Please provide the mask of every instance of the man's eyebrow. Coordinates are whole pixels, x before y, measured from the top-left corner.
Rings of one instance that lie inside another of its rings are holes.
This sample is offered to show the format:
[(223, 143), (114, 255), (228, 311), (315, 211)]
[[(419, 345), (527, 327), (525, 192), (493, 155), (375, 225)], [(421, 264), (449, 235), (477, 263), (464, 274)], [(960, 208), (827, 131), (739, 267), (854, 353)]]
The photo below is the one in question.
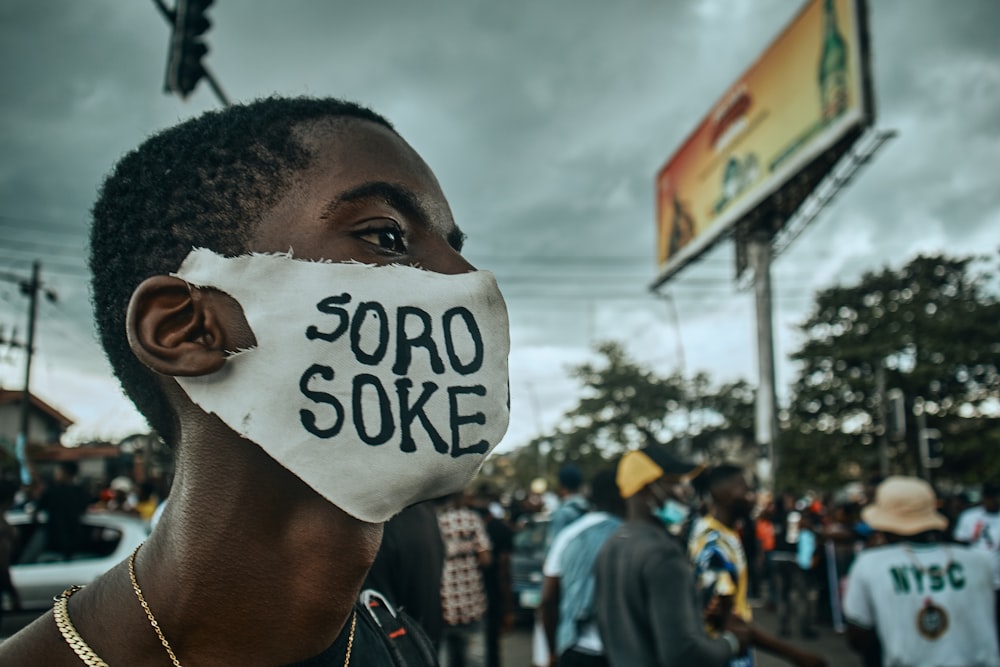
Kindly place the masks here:
[[(406, 216), (414, 218), (423, 225), (430, 227), (431, 216), (421, 204), (417, 196), (410, 190), (402, 185), (380, 181), (373, 181), (364, 183), (341, 193), (326, 205), (320, 215), (321, 220), (332, 218), (340, 207), (356, 202), (368, 200), (376, 200), (384, 202), (400, 211)], [(447, 241), (456, 251), (460, 251), (464, 243), (465, 235), (456, 225), (448, 234)]]

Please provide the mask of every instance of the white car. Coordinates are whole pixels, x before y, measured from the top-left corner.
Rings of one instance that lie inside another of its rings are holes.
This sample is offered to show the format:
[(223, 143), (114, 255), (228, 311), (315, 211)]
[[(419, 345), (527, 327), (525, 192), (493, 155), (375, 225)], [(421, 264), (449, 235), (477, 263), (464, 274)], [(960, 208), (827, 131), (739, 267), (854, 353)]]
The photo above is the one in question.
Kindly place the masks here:
[(44, 525), (32, 522), (28, 514), (12, 512), (7, 515), (8, 521), (18, 532), (18, 545), (15, 549), (16, 558), (10, 569), (12, 581), (20, 596), (22, 607), (26, 610), (51, 608), (54, 597), (73, 585), (86, 585), (117, 564), (128, 558), (131, 553), (149, 534), (148, 523), (134, 516), (105, 512), (88, 512), (82, 518), (83, 529), (80, 550), (72, 555), (72, 560), (66, 561), (62, 554), (44, 550)]

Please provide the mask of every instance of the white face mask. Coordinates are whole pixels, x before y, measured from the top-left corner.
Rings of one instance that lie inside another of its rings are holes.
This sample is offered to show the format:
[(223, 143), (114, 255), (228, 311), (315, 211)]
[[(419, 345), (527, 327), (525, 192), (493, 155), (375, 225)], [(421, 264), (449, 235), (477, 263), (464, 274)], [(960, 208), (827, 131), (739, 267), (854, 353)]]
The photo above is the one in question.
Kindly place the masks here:
[(375, 267), (354, 263), (331, 263), (296, 260), (287, 255), (252, 255), (226, 259), (204, 248), (191, 252), (175, 275), (198, 287), (213, 287), (232, 296), (241, 306), (258, 344), (255, 348), (234, 353), (220, 370), (207, 376), (175, 378), (193, 402), (257, 445), (331, 502), (358, 519), (381, 523), (411, 504), (463, 490), (506, 431), (509, 414), (508, 373), (509, 327), (505, 304), (491, 273), (480, 271), (450, 276), (399, 265)]

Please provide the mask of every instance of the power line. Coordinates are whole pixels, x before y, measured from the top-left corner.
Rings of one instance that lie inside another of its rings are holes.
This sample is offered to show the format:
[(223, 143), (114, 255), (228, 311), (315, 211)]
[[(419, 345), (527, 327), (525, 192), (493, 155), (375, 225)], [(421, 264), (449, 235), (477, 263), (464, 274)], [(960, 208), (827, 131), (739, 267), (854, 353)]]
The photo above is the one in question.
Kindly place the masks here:
[(64, 252), (64, 256), (68, 257), (77, 258), (81, 257), (81, 248), (78, 244), (74, 246), (56, 243), (15, 239), (0, 235), (0, 249), (7, 250), (16, 250), (21, 247), (26, 252), (35, 252), (42, 251), (48, 254)]

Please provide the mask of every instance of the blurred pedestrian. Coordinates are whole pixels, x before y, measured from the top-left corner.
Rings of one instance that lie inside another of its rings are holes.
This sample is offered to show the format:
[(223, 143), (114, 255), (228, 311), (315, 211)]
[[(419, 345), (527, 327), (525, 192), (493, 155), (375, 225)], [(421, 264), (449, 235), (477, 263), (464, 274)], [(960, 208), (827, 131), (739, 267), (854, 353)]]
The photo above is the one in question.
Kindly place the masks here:
[[(799, 536), (796, 548), (796, 564), (799, 570), (793, 575), (797, 578), (794, 587), (801, 600), (799, 608), (801, 635), (803, 639), (817, 639), (818, 635), (815, 626), (820, 585), (822, 577), (821, 566), (824, 557), (819, 536), (821, 525), (821, 516), (810, 508), (801, 513), (799, 524)], [(838, 594), (835, 586), (832, 595)]]
[(503, 508), (495, 491), (489, 484), (481, 484), (475, 495), (467, 498), (467, 504), (481, 516), (492, 547), (490, 564), (483, 570), (483, 578), (487, 601), (487, 609), (484, 621), (485, 637), (486, 667), (501, 667), (501, 634), (513, 630), (514, 618), (514, 607), (511, 574), (511, 557), (513, 550), (513, 532), (504, 516)]
[(147, 522), (151, 522), (160, 501), (155, 489), (153, 482), (146, 480), (138, 485), (138, 492), (136, 502), (134, 506), (135, 513), (143, 520)]
[(888, 478), (878, 487), (874, 502), (862, 511), (867, 524), (884, 535), (887, 544), (861, 551), (849, 571), (844, 603), (848, 643), (866, 659), (866, 665), (878, 664), (878, 655), (885, 667), (904, 665), (911, 667), (1000, 667), (1000, 653), (995, 632), (995, 611), (992, 590), (992, 569), (987, 555), (965, 546), (946, 543), (942, 532), (947, 526), (947, 519), (937, 512), (934, 490), (924, 481), (916, 478), (895, 476)]
[(968, 545), (977, 550), (987, 553), (990, 557), (993, 569), (993, 578), (992, 582), (995, 598), (995, 613), (998, 622), (997, 635), (1000, 640), (1000, 484), (988, 482), (982, 485), (980, 504), (965, 510), (959, 516), (953, 534), (955, 541)]
[(589, 507), (587, 500), (580, 492), (583, 481), (583, 476), (578, 466), (568, 462), (560, 468), (557, 475), (559, 484), (557, 491), (560, 500), (557, 508), (552, 512), (549, 527), (549, 544), (565, 528), (588, 511)]
[(799, 564), (799, 540), (801, 535), (804, 504), (800, 506), (793, 494), (785, 492), (776, 504), (774, 519), (774, 547), (771, 558), (774, 569), (775, 595), (779, 620), (779, 636), (786, 639), (792, 635), (792, 623), (797, 624), (800, 634), (803, 638), (813, 638), (815, 631), (812, 627), (813, 614), (809, 611), (814, 605), (810, 597), (810, 587), (805, 572)]
[(542, 595), (541, 612), (551, 659), (549, 664), (561, 667), (603, 667), (608, 664), (594, 611), (594, 566), (598, 553), (612, 532), (620, 526), (625, 509), (615, 481), (616, 470), (602, 470), (595, 475), (590, 484), (591, 489), (589, 505), (594, 509), (571, 524), (558, 535), (552, 544), (543, 567), (544, 582)]
[[(583, 475), (579, 467), (573, 463), (566, 463), (558, 469), (557, 478), (558, 482), (557, 493), (559, 505), (552, 511), (548, 529), (547, 543), (550, 549), (555, 539), (562, 531), (589, 511), (589, 504), (580, 491), (583, 484)], [(536, 667), (547, 667), (555, 657), (550, 652), (543, 621), (540, 609), (536, 614), (533, 630), (533, 651), (532, 664)]]
[(72, 560), (74, 553), (79, 549), (83, 535), (81, 520), (91, 500), (85, 489), (76, 480), (79, 470), (79, 464), (75, 461), (63, 461), (56, 465), (54, 483), (45, 487), (35, 506), (35, 513), (44, 512), (47, 517), (45, 525), (46, 549), (60, 554), (66, 562)]
[(709, 637), (705, 630), (702, 610), (696, 602), (695, 583), (685, 544), (679, 538), (687, 521), (692, 492), (690, 482), (701, 471), (700, 467), (677, 459), (663, 446), (654, 444), (625, 454), (617, 466), (616, 482), (626, 503), (626, 520), (608, 539), (598, 556), (595, 568), (595, 611), (607, 658), (613, 667), (661, 667), (665, 665), (697, 665), (701, 667), (724, 667), (733, 658), (745, 652), (751, 641), (750, 627), (742, 620), (731, 614), (725, 618), (718, 638)]
[(2, 622), (5, 596), (10, 598), (10, 608), (15, 611), (20, 611), (21, 607), (20, 596), (12, 581), (9, 568), (13, 563), (14, 554), (17, 543), (17, 535), (14, 528), (7, 522), (6, 514), (13, 505), (17, 491), (17, 485), (7, 480), (0, 480), (0, 622)]
[(773, 520), (774, 514), (774, 503), (772, 499), (765, 504), (755, 523), (755, 534), (759, 547), (759, 567), (767, 589), (766, 608), (770, 611), (776, 611), (776, 585), (772, 560), (773, 552), (775, 545), (775, 532)]
[(441, 598), (443, 617), (442, 647), (447, 660), (447, 667), (465, 667), (468, 663), (470, 643), (482, 629), (482, 623), (487, 607), (487, 603), (482, 571), (491, 565), (491, 545), (483, 523), (478, 514), (462, 505), (463, 493), (459, 492), (444, 498), (438, 509), (438, 522), (445, 551), (445, 561), (441, 583)]
[(135, 485), (131, 478), (124, 475), (120, 475), (111, 480), (109, 487), (111, 495), (105, 506), (107, 511), (129, 514), (137, 514), (136, 506), (138, 498), (134, 491)]
[[(750, 625), (753, 646), (780, 657), (792, 664), (804, 667), (821, 667), (826, 663), (819, 657), (777, 639), (764, 631), (760, 626), (752, 625), (753, 617), (748, 598), (749, 583), (748, 562), (737, 527), (754, 509), (755, 497), (746, 479), (746, 471), (740, 466), (725, 464), (710, 469), (696, 480), (696, 488), (711, 497), (709, 514), (697, 521), (691, 532), (689, 551), (694, 567), (695, 580), (710, 636), (716, 636), (723, 632), (728, 618), (733, 614)], [(746, 651), (730, 660), (729, 667), (753, 667), (754, 657), (748, 646)], [(804, 543), (802, 534), (798, 543)]]

